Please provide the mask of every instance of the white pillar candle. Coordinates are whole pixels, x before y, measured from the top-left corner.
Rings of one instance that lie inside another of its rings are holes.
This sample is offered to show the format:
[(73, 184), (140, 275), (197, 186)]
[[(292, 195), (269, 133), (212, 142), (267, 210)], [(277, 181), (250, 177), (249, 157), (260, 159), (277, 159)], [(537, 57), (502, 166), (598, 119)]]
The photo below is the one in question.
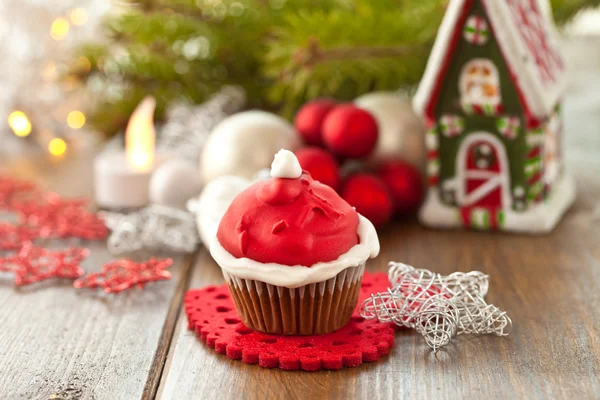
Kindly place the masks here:
[(107, 208), (134, 208), (146, 206), (149, 202), (149, 181), (154, 168), (141, 171), (130, 165), (126, 152), (106, 152), (101, 154), (95, 159), (94, 168), (94, 176), (95, 196), (96, 202), (99, 206)]
[(126, 152), (104, 152), (97, 157), (94, 164), (94, 174), (95, 196), (96, 202), (99, 206), (107, 208), (135, 208), (149, 205), (149, 185), (151, 176), (157, 164), (154, 147), (155, 135), (153, 120), (155, 101), (152, 97), (146, 97), (138, 106), (129, 120), (126, 132)]

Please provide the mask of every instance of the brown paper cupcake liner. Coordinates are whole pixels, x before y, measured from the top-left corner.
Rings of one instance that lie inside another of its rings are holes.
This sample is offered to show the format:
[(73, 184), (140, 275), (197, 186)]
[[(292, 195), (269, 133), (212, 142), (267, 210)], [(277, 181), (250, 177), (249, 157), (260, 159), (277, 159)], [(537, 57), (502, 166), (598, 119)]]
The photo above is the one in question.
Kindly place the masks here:
[(348, 323), (357, 303), (364, 267), (364, 263), (359, 266), (346, 268), (335, 276), (325, 281), (310, 284), (295, 288), (290, 288), (268, 284), (261, 281), (238, 278), (223, 271), (224, 276), (241, 319), (247, 327), (255, 330), (273, 334), (294, 335), (309, 335), (330, 333), (342, 327)]

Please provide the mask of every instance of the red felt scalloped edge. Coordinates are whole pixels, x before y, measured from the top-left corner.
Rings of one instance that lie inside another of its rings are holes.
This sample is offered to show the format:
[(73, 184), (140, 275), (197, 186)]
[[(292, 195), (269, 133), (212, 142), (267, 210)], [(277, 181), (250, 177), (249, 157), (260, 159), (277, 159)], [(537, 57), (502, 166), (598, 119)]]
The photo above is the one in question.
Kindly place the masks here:
[[(265, 368), (279, 368), (285, 370), (317, 371), (322, 369), (331, 370), (338, 370), (344, 367), (356, 367), (365, 362), (373, 362), (388, 354), (394, 340), (394, 327), (390, 324), (382, 324), (375, 320), (366, 320), (359, 316), (356, 309), (349, 324), (337, 331), (326, 335), (302, 336), (284, 336), (267, 334), (250, 330), (240, 321), (231, 299), (227, 285), (220, 285), (191, 290), (186, 293), (184, 301), (189, 328), (218, 353), (248, 364), (256, 364)], [(358, 305), (372, 293), (386, 290), (389, 285), (386, 273), (364, 274)]]

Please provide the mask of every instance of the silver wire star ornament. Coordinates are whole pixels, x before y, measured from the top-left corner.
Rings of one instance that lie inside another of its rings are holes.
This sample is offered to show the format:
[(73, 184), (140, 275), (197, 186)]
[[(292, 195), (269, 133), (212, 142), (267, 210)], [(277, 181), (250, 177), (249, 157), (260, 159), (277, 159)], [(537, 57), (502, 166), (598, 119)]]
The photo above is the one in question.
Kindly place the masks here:
[(200, 243), (194, 215), (188, 212), (168, 207), (157, 205), (152, 205), (138, 211), (125, 214), (110, 212), (100, 212), (108, 228), (112, 231), (107, 243), (109, 251), (114, 254), (118, 254), (135, 251), (143, 248), (148, 249), (160, 249), (178, 252), (193, 252)]
[(380, 322), (393, 322), (400, 326), (408, 327), (417, 330), (424, 338), (426, 342), (435, 352), (448, 344), (456, 336), (462, 334), (494, 334), (498, 336), (506, 336), (512, 331), (512, 322), (508, 315), (495, 306), (487, 304), (484, 299), (489, 287), (489, 276), (478, 271), (474, 271), (466, 273), (458, 272), (445, 276), (423, 269), (418, 269), (405, 264), (390, 262), (388, 275), (392, 288), (387, 291), (374, 294), (363, 302), (360, 314), (367, 319), (377, 318)]

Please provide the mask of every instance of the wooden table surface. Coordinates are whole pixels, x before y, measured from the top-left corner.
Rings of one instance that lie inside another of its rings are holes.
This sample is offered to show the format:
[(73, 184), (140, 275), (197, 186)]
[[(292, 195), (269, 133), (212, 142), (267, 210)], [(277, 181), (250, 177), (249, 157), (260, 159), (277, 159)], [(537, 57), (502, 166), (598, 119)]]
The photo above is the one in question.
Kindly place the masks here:
[[(551, 235), (537, 237), (492, 233), (426, 230), (414, 222), (398, 223), (381, 232), (382, 254), (367, 265), (370, 271), (385, 271), (388, 260), (396, 260), (444, 273), (477, 269), (492, 275), (488, 300), (508, 312), (515, 324), (510, 337), (460, 337), (446, 349), (434, 356), (418, 334), (411, 331), (397, 333), (395, 344), (389, 355), (378, 362), (350, 369), (312, 373), (268, 370), (234, 361), (213, 352), (186, 329), (186, 319), (181, 307), (185, 290), (223, 281), (220, 270), (203, 248), (194, 256), (176, 257), (172, 281), (158, 283), (144, 290), (114, 296), (74, 291), (68, 282), (48, 282), (21, 289), (14, 288), (8, 277), (0, 277), (0, 399), (94, 399), (281, 398), (498, 398), (600, 398), (600, 215), (596, 212), (600, 199), (600, 79), (573, 84), (565, 105), (567, 140), (567, 167), (577, 180), (578, 201)], [(75, 152), (63, 160), (51, 162), (43, 158), (14, 158), (1, 161), (1, 171), (33, 179), (64, 195), (91, 195), (91, 154)], [(93, 255), (82, 265), (91, 272), (112, 257), (103, 243), (89, 243)], [(149, 254), (132, 254), (140, 258)]]

